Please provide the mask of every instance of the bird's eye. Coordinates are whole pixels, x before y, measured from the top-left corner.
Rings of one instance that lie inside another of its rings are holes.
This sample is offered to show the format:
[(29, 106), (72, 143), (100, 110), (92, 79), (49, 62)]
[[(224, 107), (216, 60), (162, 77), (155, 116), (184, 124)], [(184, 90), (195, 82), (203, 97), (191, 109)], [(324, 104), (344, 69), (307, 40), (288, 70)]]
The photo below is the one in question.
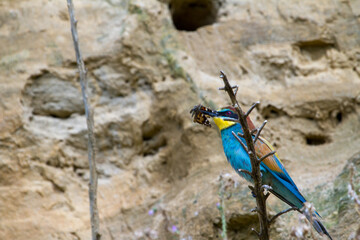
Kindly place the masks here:
[(227, 113), (226, 111), (226, 115), (229, 116), (232, 114), (229, 110)]

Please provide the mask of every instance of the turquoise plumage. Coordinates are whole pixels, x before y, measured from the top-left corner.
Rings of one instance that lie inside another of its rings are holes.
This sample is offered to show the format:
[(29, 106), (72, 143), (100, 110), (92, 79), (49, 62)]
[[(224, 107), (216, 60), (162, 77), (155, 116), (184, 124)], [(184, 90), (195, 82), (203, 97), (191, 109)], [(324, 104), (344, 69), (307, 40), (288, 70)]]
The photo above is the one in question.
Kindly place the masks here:
[[(232, 121), (226, 121), (230, 119), (239, 118), (231, 106), (217, 111), (209, 112), (201, 111), (204, 113), (212, 116), (216, 124), (219, 128), (221, 132), (221, 136), (224, 150), (227, 159), (233, 168), (243, 177), (248, 181), (252, 182), (251, 176), (246, 173), (237, 171), (243, 169), (251, 172), (251, 165), (249, 156), (245, 150), (235, 138), (232, 133), (244, 133), (240, 124)], [(260, 168), (263, 183), (272, 187), (270, 192), (292, 207), (298, 208), (300, 212), (306, 201), (284, 167), (277, 154), (271, 155), (273, 156), (268, 157), (261, 163)], [(272, 146), (264, 139), (260, 137), (255, 144), (256, 155), (260, 158), (273, 150)], [(325, 234), (331, 239), (332, 239), (330, 235), (319, 219), (320, 216), (317, 212), (312, 216), (313, 226), (321, 235)], [(247, 119), (250, 129), (254, 127), (250, 119)], [(245, 139), (240, 138), (242, 142), (246, 145)], [(311, 217), (304, 215), (311, 221)]]

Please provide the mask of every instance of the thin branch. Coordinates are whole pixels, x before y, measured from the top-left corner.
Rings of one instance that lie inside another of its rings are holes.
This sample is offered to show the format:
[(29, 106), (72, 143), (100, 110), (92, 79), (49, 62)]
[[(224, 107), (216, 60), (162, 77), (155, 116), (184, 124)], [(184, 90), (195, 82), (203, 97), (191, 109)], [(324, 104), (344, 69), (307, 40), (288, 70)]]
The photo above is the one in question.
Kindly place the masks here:
[(235, 133), (236, 132), (232, 131), (233, 136), (235, 137), (244, 149), (247, 153), (248, 152), (248, 148), (246, 146), (241, 140)]
[(260, 170), (260, 162), (257, 157), (251, 131), (250, 131), (245, 114), (242, 110), (236, 98), (236, 92), (233, 91), (233, 87), (229, 84), (227, 77), (223, 71), (220, 71), (221, 75), (220, 76), (224, 82), (224, 86), (222, 89), (226, 91), (239, 117), (239, 122), (242, 126), (244, 138), (246, 142), (246, 146), (242, 144), (238, 136), (233, 132), (234, 137), (238, 140), (241, 145), (247, 149), (251, 163), (252, 170), (251, 174), (254, 185), (253, 189), (253, 193), (256, 197), (257, 209), (260, 225), (260, 232), (257, 234), (260, 240), (269, 240), (269, 228), (267, 216), (266, 205), (266, 195), (264, 195), (262, 189), (261, 191), (262, 182)]
[(238, 86), (236, 86), (234, 93), (235, 97), (237, 95), (238, 91)]
[(88, 99), (86, 86), (87, 82), (86, 75), (87, 73), (80, 49), (79, 44), (77, 29), (77, 21), (74, 14), (74, 8), (72, 0), (67, 0), (67, 4), (69, 13), (71, 26), (71, 30), (77, 63), (79, 71), (81, 88), (85, 111), (87, 123), (88, 133), (88, 157), (90, 174), (89, 185), (89, 190), (90, 212), (91, 219), (92, 239), (95, 240), (99, 240), (101, 236), (99, 229), (99, 216), (97, 206), (97, 171), (95, 158), (96, 152), (95, 150), (96, 142), (94, 134), (94, 126), (93, 113)]
[(261, 235), (258, 231), (253, 228), (251, 229), (260, 239)]
[(244, 138), (244, 135), (240, 133), (237, 134), (237, 135), (242, 138)]
[(267, 121), (266, 119), (258, 130), (253, 141), (254, 141), (255, 144), (258, 139), (260, 135), (260, 134), (267, 122)]
[(252, 111), (256, 106), (260, 104), (260, 101), (258, 101), (254, 103), (249, 109), (246, 113), (245, 116), (248, 117)]
[[(230, 88), (237, 89), (238, 89), (238, 85), (235, 85)], [(226, 90), (225, 87), (220, 87), (222, 88), (218, 88), (218, 90)]]
[(258, 161), (261, 162), (266, 159), (266, 158), (275, 154), (276, 152), (277, 151), (272, 151), (268, 153), (260, 158)]
[(251, 172), (247, 170), (243, 169), (238, 169), (238, 172), (241, 173), (245, 173), (251, 176)]
[[(235, 89), (233, 93), (234, 93), (235, 97), (237, 95), (238, 89), (239, 88), (238, 85), (231, 86), (232, 89)], [(218, 90), (223, 90), (227, 91), (228, 90), (224, 87), (220, 87), (222, 88), (218, 88)]]
[(225, 86), (222, 88), (221, 89), (221, 90), (225, 90), (228, 94), (232, 102), (233, 106), (236, 106), (237, 110), (240, 110), (242, 113), (242, 111), (236, 99), (236, 97), (232, 89), (235, 88), (235, 89), (239, 87), (237, 86), (232, 86), (230, 85), (226, 75), (223, 71), (220, 71), (220, 78), (222, 78)]
[(299, 210), (299, 209), (295, 207), (291, 207), (291, 208), (284, 210), (278, 213), (269, 220), (269, 225), (271, 225), (276, 219), (277, 218), (284, 214), (289, 212), (292, 211)]

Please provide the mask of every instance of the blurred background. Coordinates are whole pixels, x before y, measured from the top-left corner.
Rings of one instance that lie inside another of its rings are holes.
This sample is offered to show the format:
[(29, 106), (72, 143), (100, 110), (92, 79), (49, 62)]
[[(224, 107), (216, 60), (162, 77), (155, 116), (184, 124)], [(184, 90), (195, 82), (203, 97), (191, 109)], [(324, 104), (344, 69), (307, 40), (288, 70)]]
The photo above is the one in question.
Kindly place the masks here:
[[(349, 170), (351, 163), (360, 169), (360, 0), (286, 1), (214, 0), (74, 0), (81, 48), (88, 71), (90, 97), (95, 113), (95, 128), (98, 148), (97, 157), (99, 172), (98, 205), (101, 219), (100, 228), (104, 239), (221, 239), (220, 195), (224, 195), (228, 239), (256, 239), (250, 230), (257, 224), (257, 216), (249, 210), (256, 205), (245, 181), (231, 169), (224, 155), (218, 130), (193, 123), (189, 113), (191, 108), (199, 103), (214, 109), (230, 104), (226, 93), (216, 90), (223, 85), (218, 70), (224, 70), (231, 83), (239, 85), (238, 99), (245, 110), (257, 100), (262, 102), (251, 116), (257, 126), (265, 119), (269, 121), (263, 134), (274, 146), (293, 179), (306, 198), (314, 204), (334, 239), (352, 239), (359, 223), (353, 200), (348, 196)], [(88, 188), (87, 131), (67, 8), (66, 0), (1, 0), (0, 5), (0, 239), (90, 239)], [(294, 227), (299, 226), (299, 213), (281, 216), (271, 230), (272, 239), (288, 239)], [(271, 216), (287, 207), (272, 195), (268, 202)], [(359, 174), (356, 170), (354, 180), (356, 189), (360, 189)]]

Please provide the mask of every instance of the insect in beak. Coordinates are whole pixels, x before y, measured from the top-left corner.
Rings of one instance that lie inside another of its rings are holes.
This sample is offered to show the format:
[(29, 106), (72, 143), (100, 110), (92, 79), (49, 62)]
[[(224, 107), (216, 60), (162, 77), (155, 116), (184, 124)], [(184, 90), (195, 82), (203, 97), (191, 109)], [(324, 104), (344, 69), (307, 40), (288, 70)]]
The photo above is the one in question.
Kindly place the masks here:
[(208, 127), (211, 127), (211, 125), (208, 119), (208, 117), (213, 117), (217, 116), (217, 112), (203, 106), (199, 104), (190, 110), (190, 112), (193, 118), (193, 121), (200, 124), (204, 125)]

